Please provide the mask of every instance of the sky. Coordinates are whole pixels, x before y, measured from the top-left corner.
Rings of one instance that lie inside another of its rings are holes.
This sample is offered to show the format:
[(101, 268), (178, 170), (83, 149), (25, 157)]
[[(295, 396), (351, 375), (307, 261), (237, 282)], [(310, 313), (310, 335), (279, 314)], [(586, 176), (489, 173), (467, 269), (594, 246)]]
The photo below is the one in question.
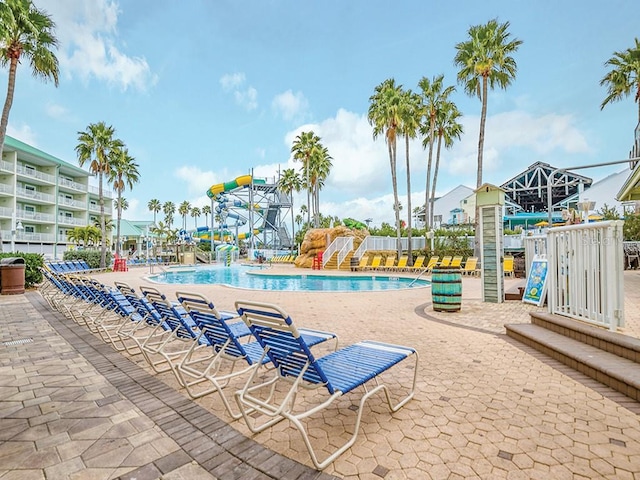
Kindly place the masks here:
[[(130, 206), (122, 217), (133, 220), (152, 220), (147, 204), (151, 198), (202, 207), (210, 203), (205, 192), (211, 186), (253, 172), (254, 177), (274, 178), (281, 169), (302, 167), (291, 157), (291, 145), (300, 132), (313, 130), (332, 156), (333, 167), (320, 194), (321, 213), (342, 218), (371, 219), (374, 226), (394, 221), (392, 188), (388, 152), (383, 136), (375, 140), (366, 116), (375, 87), (390, 77), (405, 88), (417, 91), (420, 79), (444, 75), (445, 84), (457, 87), (451, 98), (462, 113), (463, 137), (442, 154), (436, 194), (441, 196), (460, 184), (475, 188), (478, 136), (481, 104), (478, 98), (468, 96), (457, 82), (456, 44), (468, 40), (468, 28), (495, 19), (509, 23), (510, 38), (523, 41), (513, 56), (517, 64), (517, 76), (509, 88), (489, 91), (484, 153), (484, 181), (500, 185), (540, 160), (559, 168), (627, 159), (638, 119), (638, 106), (632, 97), (600, 109), (608, 91), (599, 83), (607, 72), (605, 63), (616, 52), (631, 48), (640, 34), (640, 10), (636, 0), (498, 0), (444, 2), (409, 0), (390, 3), (377, 0), (326, 0), (321, 2), (273, 0), (34, 0), (34, 5), (50, 14), (56, 25), (60, 71), (59, 87), (32, 76), (27, 61), (19, 66), (8, 134), (77, 166), (78, 133), (100, 120), (112, 126), (139, 166), (140, 182), (123, 194)], [(424, 204), (427, 154), (418, 138), (410, 147), (412, 206)], [(406, 205), (406, 169), (403, 143), (398, 144), (398, 181), (401, 204)], [(625, 166), (578, 171), (596, 181)], [(295, 211), (307, 200), (304, 192), (294, 198)], [(0, 85), (7, 85), (7, 69), (0, 70)]]

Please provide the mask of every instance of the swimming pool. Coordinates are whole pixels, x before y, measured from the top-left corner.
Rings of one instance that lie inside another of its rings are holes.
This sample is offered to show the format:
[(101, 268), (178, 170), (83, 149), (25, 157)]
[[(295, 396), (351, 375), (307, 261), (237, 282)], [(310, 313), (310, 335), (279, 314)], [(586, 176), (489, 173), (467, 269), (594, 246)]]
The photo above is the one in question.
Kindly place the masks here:
[(406, 278), (389, 275), (358, 275), (340, 276), (304, 274), (262, 274), (250, 273), (253, 269), (245, 266), (233, 265), (229, 267), (218, 266), (214, 267), (202, 267), (168, 270), (161, 274), (148, 277), (152, 281), (169, 284), (222, 284), (238, 288), (260, 290), (301, 291), (351, 292), (397, 290), (401, 289), (426, 287), (430, 285), (429, 280)]

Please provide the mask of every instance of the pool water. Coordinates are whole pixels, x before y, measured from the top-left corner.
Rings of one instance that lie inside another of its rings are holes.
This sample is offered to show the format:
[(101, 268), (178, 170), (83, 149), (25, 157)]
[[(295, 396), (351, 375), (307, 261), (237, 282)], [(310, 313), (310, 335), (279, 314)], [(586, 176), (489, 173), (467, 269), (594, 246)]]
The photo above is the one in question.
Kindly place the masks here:
[(160, 283), (173, 284), (221, 284), (239, 288), (259, 290), (302, 291), (353, 292), (370, 291), (379, 291), (426, 287), (431, 283), (427, 280), (398, 277), (387, 275), (365, 275), (335, 276), (304, 274), (260, 274), (250, 273), (255, 269), (245, 266), (233, 265), (231, 266), (202, 267), (168, 270), (162, 274), (151, 276), (150, 280)]

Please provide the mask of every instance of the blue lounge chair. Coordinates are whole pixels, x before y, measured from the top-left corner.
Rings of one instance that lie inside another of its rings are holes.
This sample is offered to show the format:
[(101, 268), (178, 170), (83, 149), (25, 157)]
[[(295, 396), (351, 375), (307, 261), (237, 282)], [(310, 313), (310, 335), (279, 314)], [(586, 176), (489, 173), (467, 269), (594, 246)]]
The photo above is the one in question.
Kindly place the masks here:
[[(237, 321), (239, 315), (218, 311), (212, 303), (203, 296), (195, 293), (177, 292), (177, 298), (199, 328), (202, 336), (206, 338), (216, 355), (207, 363), (199, 361), (189, 354), (183, 358), (176, 371), (191, 398), (199, 398), (210, 393), (218, 392), (228, 413), (233, 419), (241, 418), (241, 413), (233, 411), (225, 395), (223, 390), (231, 380), (269, 362), (268, 358), (264, 356), (262, 347), (251, 335), (250, 330), (243, 321)], [(301, 333), (310, 346), (317, 345), (330, 340), (334, 340), (334, 351), (337, 344), (338, 338), (334, 333), (300, 328)], [(209, 382), (211, 385), (203, 389), (202, 384)], [(244, 366), (239, 371), (234, 368), (239, 365)], [(229, 371), (223, 371), (227, 366)]]
[[(264, 350), (263, 355), (271, 361), (277, 372), (276, 378), (265, 381), (257, 380), (255, 369), (242, 390), (236, 392), (236, 399), (244, 419), (252, 432), (257, 433), (285, 419), (289, 419), (300, 432), (316, 468), (323, 469), (354, 444), (357, 436), (365, 402), (373, 395), (380, 391), (384, 392), (389, 409), (394, 413), (414, 396), (417, 374), (418, 354), (413, 348), (371, 341), (362, 341), (316, 359), (286, 312), (275, 305), (249, 301), (236, 301), (236, 308)], [(366, 390), (361, 397), (353, 432), (349, 440), (322, 461), (318, 459), (302, 420), (328, 407), (337, 399), (361, 386)], [(414, 357), (412, 381), (407, 382), (408, 393), (394, 404), (388, 386), (379, 382), (382, 374), (409, 357)], [(294, 404), (300, 388), (325, 388), (329, 394), (325, 401), (298, 413), (294, 413)], [(291, 386), (284, 398), (279, 404), (272, 403), (270, 394), (265, 397), (264, 390), (273, 391), (281, 379)], [(254, 417), (255, 411), (269, 419), (259, 425)], [(377, 384), (372, 388), (366, 388), (371, 380)]]

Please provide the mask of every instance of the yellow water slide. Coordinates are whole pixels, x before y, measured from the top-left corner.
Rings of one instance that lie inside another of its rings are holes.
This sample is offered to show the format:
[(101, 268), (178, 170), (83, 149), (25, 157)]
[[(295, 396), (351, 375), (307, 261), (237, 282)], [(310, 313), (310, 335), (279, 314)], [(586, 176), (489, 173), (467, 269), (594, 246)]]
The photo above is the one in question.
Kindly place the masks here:
[(236, 189), (250, 185), (252, 181), (252, 175), (244, 175), (238, 177), (232, 181), (213, 185), (210, 188), (207, 192), (208, 197), (213, 198), (218, 194), (231, 191)]

